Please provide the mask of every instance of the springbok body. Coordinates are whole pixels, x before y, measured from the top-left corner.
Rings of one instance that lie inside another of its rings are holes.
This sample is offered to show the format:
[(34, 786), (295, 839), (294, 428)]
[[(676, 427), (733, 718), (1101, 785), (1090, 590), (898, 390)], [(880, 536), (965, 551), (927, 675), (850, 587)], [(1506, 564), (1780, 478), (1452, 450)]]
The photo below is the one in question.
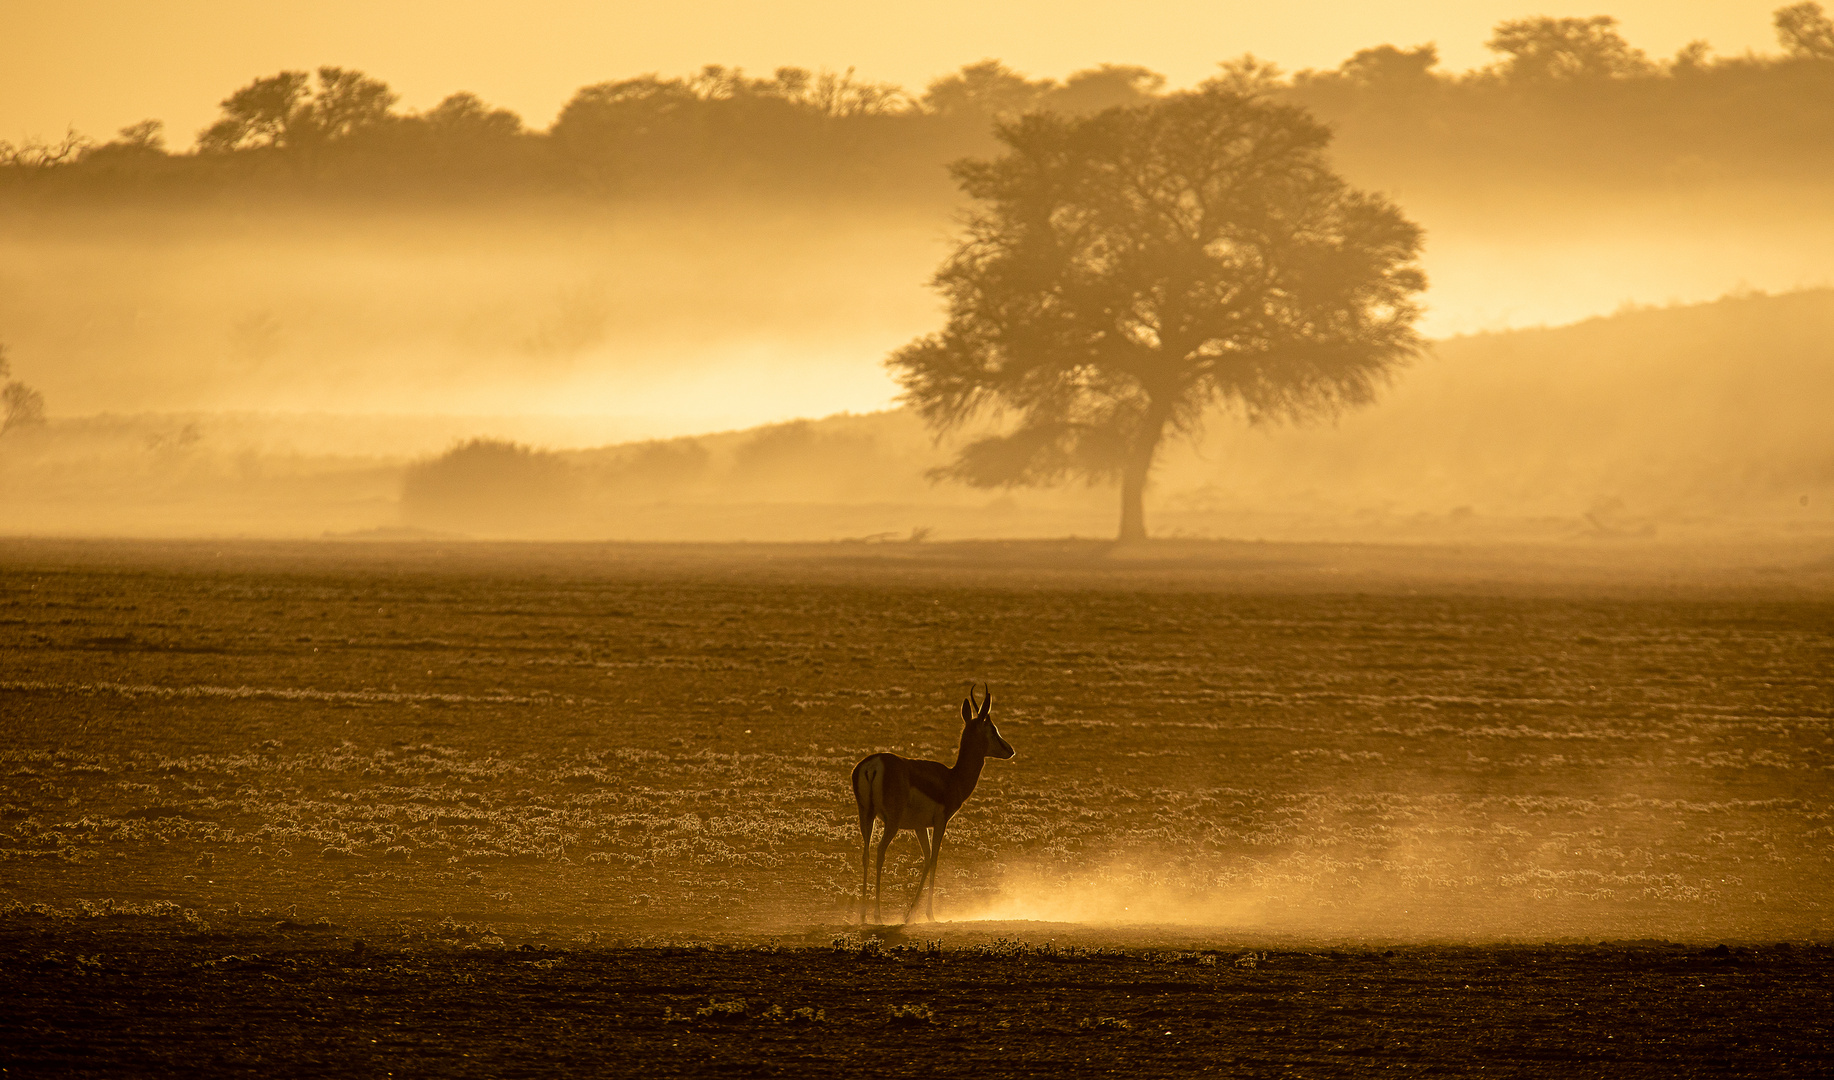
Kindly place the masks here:
[(926, 916), (933, 921), (934, 874), (947, 824), (974, 790), (987, 757), (1014, 758), (1015, 750), (1001, 737), (990, 717), (991, 689), (976, 709), (972, 691), (962, 705), (963, 728), (956, 763), (952, 768), (935, 761), (909, 759), (883, 752), (867, 756), (853, 770), (851, 781), (858, 808), (862, 843), (861, 923), (865, 923), (866, 894), (875, 819), (885, 824), (879, 844), (874, 885), (874, 922), (880, 921), (883, 865), (889, 844), (901, 829), (914, 829), (924, 854), (924, 867), (904, 921), (908, 922), (929, 885)]

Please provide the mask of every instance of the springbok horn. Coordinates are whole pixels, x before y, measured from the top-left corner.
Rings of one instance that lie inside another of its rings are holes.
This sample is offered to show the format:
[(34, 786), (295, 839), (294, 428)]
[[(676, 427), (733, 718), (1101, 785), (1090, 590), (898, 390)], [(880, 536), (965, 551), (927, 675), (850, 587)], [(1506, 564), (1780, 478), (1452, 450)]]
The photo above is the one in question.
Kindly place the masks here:
[(981, 705), (979, 711), (979, 716), (984, 718), (988, 717), (991, 704), (991, 687), (989, 682), (986, 687)]

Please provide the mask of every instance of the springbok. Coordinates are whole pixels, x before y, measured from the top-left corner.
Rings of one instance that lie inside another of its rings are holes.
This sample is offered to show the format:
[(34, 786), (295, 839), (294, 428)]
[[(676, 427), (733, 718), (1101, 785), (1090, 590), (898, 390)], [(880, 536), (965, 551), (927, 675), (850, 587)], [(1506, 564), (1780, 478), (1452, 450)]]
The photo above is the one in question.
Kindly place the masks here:
[(868, 756), (855, 766), (850, 779), (858, 808), (862, 843), (861, 924), (865, 924), (866, 887), (875, 818), (885, 824), (879, 845), (874, 890), (874, 922), (880, 922), (883, 867), (887, 848), (901, 829), (914, 829), (924, 854), (924, 867), (904, 921), (909, 921), (929, 884), (926, 917), (933, 921), (934, 876), (946, 826), (974, 790), (988, 756), (1011, 759), (1016, 752), (1001, 736), (990, 717), (991, 686), (976, 709), (973, 686), (961, 707), (963, 726), (956, 764), (951, 768), (931, 760), (914, 760), (883, 752)]

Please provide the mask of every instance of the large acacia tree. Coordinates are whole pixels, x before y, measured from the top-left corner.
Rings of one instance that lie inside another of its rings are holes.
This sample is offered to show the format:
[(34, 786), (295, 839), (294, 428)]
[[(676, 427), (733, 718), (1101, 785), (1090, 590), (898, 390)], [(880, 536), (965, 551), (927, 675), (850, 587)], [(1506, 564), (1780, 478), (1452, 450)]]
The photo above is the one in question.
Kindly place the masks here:
[(1255, 90), (1216, 84), (1080, 119), (1041, 112), (999, 127), (1003, 156), (953, 165), (958, 184), (977, 201), (963, 239), (933, 279), (950, 307), (946, 327), (901, 349), (888, 360), (910, 404), (940, 433), (981, 417), (1004, 421), (1000, 432), (971, 442), (938, 475), (985, 487), (1055, 483), (1069, 476), (1121, 483), (1121, 541), (1144, 539), (1143, 496), (1157, 449), (1169, 433), (1197, 434), (1205, 415), (1231, 405), (1253, 422), (1314, 417), (1369, 401), (1392, 369), (1417, 351), (1420, 230), (1383, 197), (1352, 189), (1331, 170), (1324, 155), (1330, 132), (1302, 109), (1277, 104)]

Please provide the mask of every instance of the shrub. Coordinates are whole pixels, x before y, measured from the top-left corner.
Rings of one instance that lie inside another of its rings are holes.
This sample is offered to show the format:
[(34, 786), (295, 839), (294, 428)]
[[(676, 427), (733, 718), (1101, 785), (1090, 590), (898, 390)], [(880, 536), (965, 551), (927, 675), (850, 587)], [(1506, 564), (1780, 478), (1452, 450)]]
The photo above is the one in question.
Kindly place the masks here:
[(709, 1005), (698, 1009), (695, 1014), (696, 1019), (716, 1023), (730, 1023), (745, 1019), (745, 1004), (742, 998), (727, 1001), (710, 1000)]
[(892, 1024), (913, 1026), (918, 1025), (933, 1024), (935, 1021), (934, 1010), (927, 1004), (918, 1003), (907, 1005), (891, 1005), (889, 1019)]
[(1123, 1018), (1107, 1016), (1085, 1018), (1079, 1023), (1079, 1028), (1092, 1031), (1109, 1030), (1118, 1030), (1122, 1031), (1131, 1030), (1133, 1026), (1131, 1022)]
[(455, 445), (439, 457), (410, 466), (404, 480), (401, 501), (404, 516), (411, 524), (496, 533), (538, 532), (559, 522), (577, 504), (579, 487), (576, 471), (556, 454), (507, 441), (479, 438)]

